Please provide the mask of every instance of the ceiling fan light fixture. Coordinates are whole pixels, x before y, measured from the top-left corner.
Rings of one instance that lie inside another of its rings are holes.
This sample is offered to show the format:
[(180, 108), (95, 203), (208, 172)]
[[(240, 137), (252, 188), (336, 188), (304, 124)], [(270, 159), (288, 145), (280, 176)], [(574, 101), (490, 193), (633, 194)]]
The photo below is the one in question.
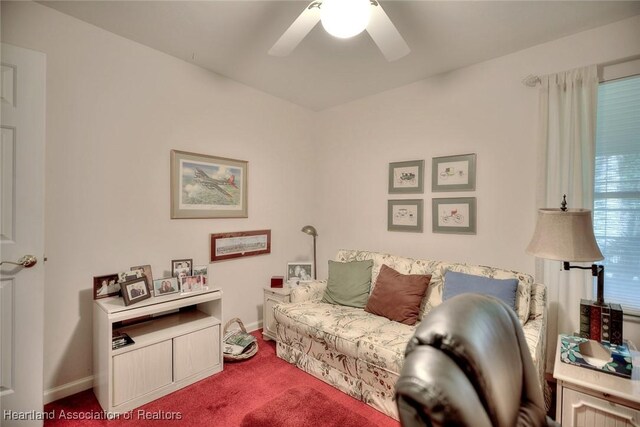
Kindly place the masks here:
[(335, 37), (342, 38), (349, 38), (357, 35), (363, 31), (368, 26), (371, 14), (371, 5), (370, 0), (323, 0), (320, 9), (321, 22), (324, 28), (327, 32)]

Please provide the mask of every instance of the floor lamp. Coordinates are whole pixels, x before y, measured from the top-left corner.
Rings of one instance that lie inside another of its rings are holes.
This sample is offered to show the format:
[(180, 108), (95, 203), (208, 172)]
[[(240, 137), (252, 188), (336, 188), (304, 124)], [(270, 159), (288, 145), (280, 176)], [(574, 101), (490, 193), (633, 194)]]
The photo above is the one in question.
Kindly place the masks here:
[(318, 235), (316, 230), (313, 226), (309, 225), (307, 225), (303, 227), (301, 231), (309, 235), (313, 236), (313, 259), (314, 280), (318, 279), (317, 278), (317, 274), (316, 253), (316, 239)]

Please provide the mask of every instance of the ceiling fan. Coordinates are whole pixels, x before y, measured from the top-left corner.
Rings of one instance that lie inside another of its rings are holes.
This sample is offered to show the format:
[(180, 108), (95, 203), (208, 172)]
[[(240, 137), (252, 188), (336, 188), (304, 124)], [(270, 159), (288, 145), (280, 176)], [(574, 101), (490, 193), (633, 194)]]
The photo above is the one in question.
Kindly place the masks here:
[(315, 26), (320, 21), (327, 32), (337, 37), (344, 38), (355, 36), (365, 29), (388, 61), (394, 61), (408, 54), (411, 50), (377, 0), (313, 0), (304, 10), (273, 46), (269, 51), (270, 56), (286, 56), (290, 54)]

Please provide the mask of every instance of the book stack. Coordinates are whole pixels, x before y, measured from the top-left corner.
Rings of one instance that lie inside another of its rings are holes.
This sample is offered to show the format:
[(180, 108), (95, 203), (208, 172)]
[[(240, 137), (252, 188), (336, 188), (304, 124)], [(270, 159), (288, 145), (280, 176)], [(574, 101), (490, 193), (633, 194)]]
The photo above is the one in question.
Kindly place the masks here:
[(599, 305), (590, 300), (582, 299), (580, 303), (580, 327), (579, 336), (583, 338), (599, 341), (605, 341), (614, 344), (621, 345), (623, 341), (622, 310), (620, 304), (606, 303)]

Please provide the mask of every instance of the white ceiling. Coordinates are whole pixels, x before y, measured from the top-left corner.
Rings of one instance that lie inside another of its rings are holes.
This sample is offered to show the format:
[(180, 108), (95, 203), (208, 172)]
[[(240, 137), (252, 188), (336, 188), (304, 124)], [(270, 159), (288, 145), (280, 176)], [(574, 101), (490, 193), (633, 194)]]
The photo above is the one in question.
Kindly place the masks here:
[(321, 25), (317, 25), (290, 56), (283, 58), (268, 56), (267, 51), (302, 11), (309, 2), (296, 0), (286, 1), (214, 1), (40, 1), (45, 5), (127, 38), (185, 60), (245, 84), (311, 109), (319, 110), (423, 79), (430, 76), (500, 56), (555, 39), (640, 14), (640, 1), (381, 1), (383, 7), (411, 48), (411, 53), (395, 62), (387, 62), (366, 32), (347, 40), (336, 39), (325, 33)]

